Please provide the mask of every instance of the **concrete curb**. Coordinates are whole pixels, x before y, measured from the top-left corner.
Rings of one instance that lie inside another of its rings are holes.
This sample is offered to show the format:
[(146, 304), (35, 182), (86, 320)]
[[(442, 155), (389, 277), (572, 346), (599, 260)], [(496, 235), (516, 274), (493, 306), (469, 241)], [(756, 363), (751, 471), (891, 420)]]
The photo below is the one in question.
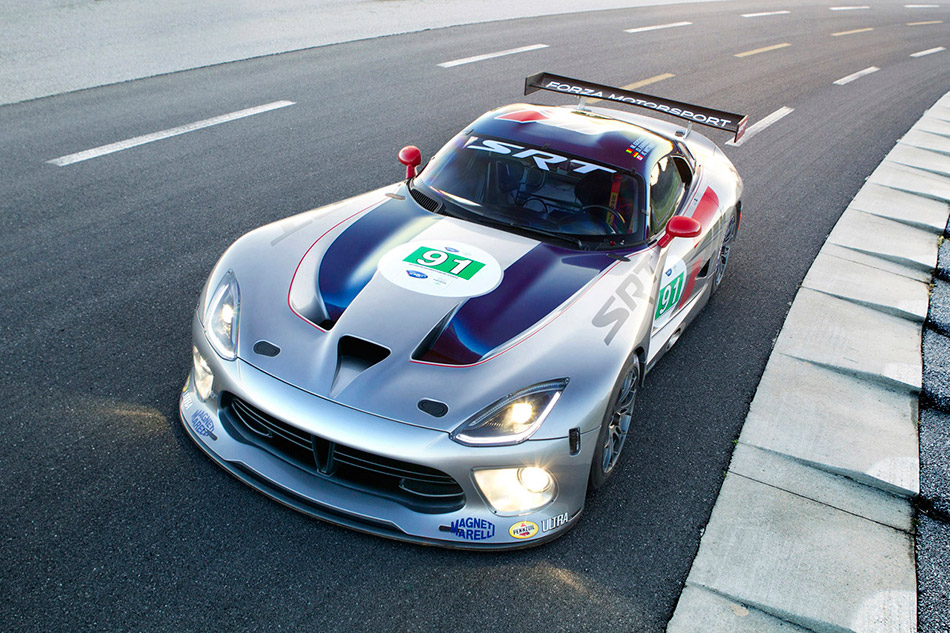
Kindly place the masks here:
[(912, 501), (920, 489), (917, 400), (922, 386), (921, 337), (940, 238), (950, 215), (950, 96), (949, 92), (898, 142), (845, 211), (803, 281), (763, 374), (697, 555), (667, 632), (913, 632), (917, 628), (917, 592)]

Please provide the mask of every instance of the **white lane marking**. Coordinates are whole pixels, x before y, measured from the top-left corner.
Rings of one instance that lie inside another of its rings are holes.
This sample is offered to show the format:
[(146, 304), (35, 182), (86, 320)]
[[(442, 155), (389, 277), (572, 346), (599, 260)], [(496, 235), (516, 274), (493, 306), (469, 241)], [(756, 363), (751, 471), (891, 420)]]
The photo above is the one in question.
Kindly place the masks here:
[(859, 78), (881, 70), (877, 67), (872, 66), (842, 78), (833, 82), (834, 85), (845, 85)]
[(486, 60), (519, 53), (537, 50), (549, 47), (549, 45), (543, 44), (536, 44), (527, 46), (480, 55), (450, 61), (437, 64), (439, 67), (448, 68), (457, 66)]
[(671, 23), (667, 24), (638, 27), (625, 30), (626, 33), (636, 33), (664, 29), (673, 28), (691, 25), (693, 24), (690, 22), (685, 21), (683, 22)]
[(207, 119), (174, 128), (145, 135), (105, 145), (46, 161), (48, 163), (60, 166), (64, 166), (98, 157), (145, 144), (246, 117), (296, 104), (291, 101), (278, 101), (267, 104)]
[(830, 11), (839, 11), (860, 10), (865, 10), (870, 9), (870, 6), (864, 5), (859, 6), (848, 6), (830, 7)]
[(910, 55), (912, 57), (916, 58), (925, 56), (946, 50), (945, 47), (937, 47), (918, 52)]
[(746, 57), (787, 47), (792, 45), (789, 43), (782, 43), (778, 44), (761, 48), (734, 54), (734, 57), (740, 57), (738, 58)]
[(738, 141), (730, 140), (724, 144), (731, 146), (740, 146), (755, 135), (778, 121), (794, 111), (794, 109), (786, 106), (781, 108), (747, 128), (744, 134)]
[(904, 7), (907, 8), (939, 8), (940, 5), (934, 4), (905, 4)]
[(927, 25), (940, 24), (944, 22), (941, 20), (933, 20), (931, 21), (914, 22), (906, 23), (907, 26), (918, 26)]
[(787, 10), (781, 10), (777, 11), (763, 12), (755, 13), (741, 14), (741, 17), (746, 18), (752, 18), (770, 16), (779, 15), (790, 14), (791, 12)]
[(856, 29), (852, 30), (833, 33), (831, 35), (834, 37), (844, 36), (861, 33), (873, 31), (875, 29), (872, 27), (868, 27), (866, 28)]

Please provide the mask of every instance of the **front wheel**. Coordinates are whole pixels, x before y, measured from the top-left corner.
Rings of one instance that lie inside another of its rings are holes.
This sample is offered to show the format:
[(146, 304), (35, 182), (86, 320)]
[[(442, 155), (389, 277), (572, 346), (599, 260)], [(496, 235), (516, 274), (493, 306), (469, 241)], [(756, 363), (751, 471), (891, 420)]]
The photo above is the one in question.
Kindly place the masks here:
[(617, 464), (626, 440), (633, 416), (633, 409), (640, 384), (640, 360), (634, 355), (622, 370), (614, 387), (613, 394), (606, 410), (592, 461), (588, 488), (593, 491), (602, 487), (614, 470)]

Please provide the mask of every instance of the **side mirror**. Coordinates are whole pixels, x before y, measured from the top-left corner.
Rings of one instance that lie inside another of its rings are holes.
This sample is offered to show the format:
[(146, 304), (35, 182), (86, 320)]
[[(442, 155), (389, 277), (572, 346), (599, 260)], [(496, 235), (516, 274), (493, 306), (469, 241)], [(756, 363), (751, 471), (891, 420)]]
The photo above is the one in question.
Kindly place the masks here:
[(691, 217), (679, 216), (674, 216), (669, 220), (664, 234), (660, 239), (658, 243), (659, 247), (662, 248), (669, 244), (675, 238), (693, 238), (699, 236), (702, 231), (702, 226), (698, 221)]
[(413, 178), (416, 174), (416, 167), (421, 164), (421, 152), (416, 146), (408, 145), (399, 150), (398, 157), (399, 162), (407, 167), (407, 180)]

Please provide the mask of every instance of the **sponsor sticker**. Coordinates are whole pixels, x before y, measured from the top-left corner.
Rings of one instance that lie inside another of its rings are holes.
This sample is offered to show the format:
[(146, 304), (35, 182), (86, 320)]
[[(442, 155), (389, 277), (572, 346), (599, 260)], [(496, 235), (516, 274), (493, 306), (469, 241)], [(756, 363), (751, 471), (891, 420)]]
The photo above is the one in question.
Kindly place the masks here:
[(686, 279), (686, 267), (683, 260), (677, 260), (674, 264), (668, 264), (663, 273), (660, 289), (658, 293), (654, 325), (655, 328), (661, 327), (672, 315), (673, 309), (681, 299)]
[(568, 522), (568, 513), (565, 513), (551, 517), (542, 520), (540, 528), (542, 532), (548, 532), (564, 525)]
[(459, 539), (477, 541), (492, 538), (495, 534), (495, 527), (493, 523), (485, 519), (474, 517), (465, 517), (454, 520), (450, 525), (451, 533)]
[(186, 392), (182, 397), (182, 408), (185, 410), (191, 409), (193, 405), (193, 398), (191, 392)]
[(378, 269), (384, 278), (396, 285), (412, 291), (433, 296), (458, 298), (479, 296), (493, 290), (501, 281), (503, 274), (501, 267), (491, 254), (476, 247), (460, 243), (439, 243), (427, 241), (415, 241), (393, 248), (380, 259)]
[(522, 521), (511, 526), (508, 531), (511, 536), (517, 539), (527, 539), (531, 538), (537, 534), (539, 530), (539, 527), (536, 523), (528, 521)]
[(211, 417), (206, 411), (199, 409), (193, 413), (191, 420), (191, 424), (196, 433), (203, 436), (209, 437), (213, 440), (217, 439), (213, 431), (214, 427), (213, 419)]
[(656, 142), (646, 137), (641, 137), (627, 148), (625, 151), (638, 161), (642, 161), (656, 146)]

